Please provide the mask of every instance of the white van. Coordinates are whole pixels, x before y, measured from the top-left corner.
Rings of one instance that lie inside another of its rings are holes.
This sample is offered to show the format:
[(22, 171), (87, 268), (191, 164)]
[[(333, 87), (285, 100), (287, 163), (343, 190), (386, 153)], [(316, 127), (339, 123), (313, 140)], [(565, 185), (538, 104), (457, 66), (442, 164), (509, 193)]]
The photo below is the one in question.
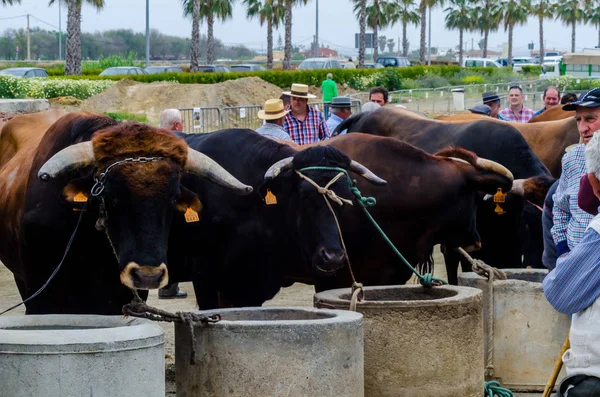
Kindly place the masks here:
[(487, 67), (500, 68), (502, 67), (499, 63), (492, 59), (486, 58), (465, 58), (462, 62), (462, 67)]

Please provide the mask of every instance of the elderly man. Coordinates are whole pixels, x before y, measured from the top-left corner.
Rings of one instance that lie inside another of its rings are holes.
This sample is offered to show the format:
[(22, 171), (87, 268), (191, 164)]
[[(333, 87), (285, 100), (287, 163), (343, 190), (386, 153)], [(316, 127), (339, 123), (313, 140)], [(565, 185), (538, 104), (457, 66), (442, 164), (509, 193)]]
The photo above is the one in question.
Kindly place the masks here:
[(578, 195), (581, 177), (586, 174), (585, 153), (585, 145), (589, 142), (600, 127), (600, 87), (582, 95), (578, 101), (563, 106), (563, 110), (575, 110), (578, 130), (583, 143), (576, 146), (564, 155), (562, 161), (562, 172), (554, 198), (554, 204), (553, 213), (554, 225), (551, 230), (553, 239), (555, 243), (559, 257), (568, 253), (580, 242), (592, 217), (578, 206)]
[(472, 108), (468, 109), (471, 113), (483, 115), (490, 116), (492, 112), (492, 110), (488, 105), (482, 104), (477, 104)]
[(168, 129), (172, 131), (183, 131), (184, 123), (183, 125), (181, 113), (178, 109), (165, 109), (160, 113), (159, 120), (159, 128), (163, 128)]
[(523, 105), (524, 98), (523, 93), (521, 87), (515, 85), (509, 88), (509, 107), (506, 108), (500, 111), (499, 114), (504, 120), (509, 121), (523, 123), (527, 123), (533, 116), (533, 111)]
[(285, 109), (282, 99), (270, 99), (265, 102), (263, 109), (258, 112), (258, 118), (265, 121), (265, 123), (255, 131), (268, 138), (291, 141), (291, 138), (283, 128), (284, 118), (290, 111)]
[(312, 99), (317, 98), (313, 95), (308, 93), (308, 86), (303, 84), (292, 84), (291, 91), (283, 93), (291, 97), (291, 104), (290, 111), (284, 118), (284, 129), (289, 135), (291, 139), (299, 145), (305, 145), (329, 139), (330, 133), (323, 115), (320, 111), (311, 106), (308, 106), (308, 99)]
[[(580, 243), (565, 257), (560, 257), (557, 261), (556, 266), (543, 281), (543, 286), (546, 297), (555, 309), (563, 313), (572, 315), (570, 334), (570, 349), (566, 351), (562, 357), (567, 376), (558, 387), (557, 396), (564, 397), (600, 397), (600, 215), (596, 215), (589, 224)], [(600, 135), (594, 135), (585, 149), (585, 158), (588, 178), (595, 196), (600, 198)], [(589, 129), (600, 129), (600, 98), (595, 107), (589, 107), (589, 101), (584, 100), (573, 103), (577, 104), (576, 117), (579, 125), (584, 125)]]
[(490, 117), (499, 119), (504, 121), (504, 118), (500, 116), (499, 112), (501, 107), (500, 98), (497, 93), (491, 91), (489, 92), (484, 92), (482, 95), (482, 100), (484, 105), (489, 106), (491, 110)]
[(384, 106), (388, 104), (388, 100), (389, 96), (387, 89), (383, 87), (379, 86), (380, 87), (375, 87), (370, 90), (369, 97), (369, 101), (377, 103), (380, 106)]
[[(332, 99), (331, 104), (329, 105), (331, 114), (327, 122), (327, 126), (332, 133), (338, 125), (352, 115), (351, 105), (351, 101), (349, 97), (336, 97)], [(338, 134), (345, 134), (346, 130), (343, 131)]]
[(544, 102), (545, 106), (540, 110), (534, 113), (534, 117), (541, 114), (546, 110), (550, 109), (550, 108), (558, 105), (561, 97), (560, 92), (555, 86), (549, 86), (544, 90), (543, 97)]

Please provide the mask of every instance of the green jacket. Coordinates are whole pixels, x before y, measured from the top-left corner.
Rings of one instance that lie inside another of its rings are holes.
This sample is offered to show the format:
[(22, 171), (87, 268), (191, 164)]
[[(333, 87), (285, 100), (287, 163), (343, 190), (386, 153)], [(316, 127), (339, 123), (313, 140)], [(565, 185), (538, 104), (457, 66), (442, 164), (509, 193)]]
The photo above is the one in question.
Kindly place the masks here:
[(322, 101), (325, 102), (331, 102), (331, 101), (333, 97), (337, 97), (338, 95), (337, 87), (335, 81), (328, 79), (327, 79), (322, 82), (321, 88), (322, 90)]

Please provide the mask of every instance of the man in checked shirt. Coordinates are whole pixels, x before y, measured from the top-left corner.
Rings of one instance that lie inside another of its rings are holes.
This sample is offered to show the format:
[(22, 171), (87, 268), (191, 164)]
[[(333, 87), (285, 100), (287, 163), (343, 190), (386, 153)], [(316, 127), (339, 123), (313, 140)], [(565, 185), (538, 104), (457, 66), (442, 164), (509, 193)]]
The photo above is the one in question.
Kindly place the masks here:
[(299, 145), (304, 145), (325, 140), (330, 137), (330, 132), (328, 128), (323, 114), (312, 106), (308, 106), (308, 99), (313, 99), (317, 96), (308, 93), (308, 86), (303, 84), (292, 84), (291, 91), (282, 93), (291, 97), (290, 112), (285, 116), (283, 127), (292, 139)]
[(600, 89), (595, 89), (582, 95), (577, 102), (563, 106), (563, 110), (576, 110), (575, 117), (582, 143), (576, 146), (562, 157), (562, 172), (557, 190), (553, 197), (554, 201), (553, 214), (554, 225), (551, 230), (552, 235), (559, 257), (564, 255), (571, 251), (581, 240), (592, 216), (580, 209), (577, 203), (580, 179), (586, 173), (585, 154), (585, 146), (600, 127)]

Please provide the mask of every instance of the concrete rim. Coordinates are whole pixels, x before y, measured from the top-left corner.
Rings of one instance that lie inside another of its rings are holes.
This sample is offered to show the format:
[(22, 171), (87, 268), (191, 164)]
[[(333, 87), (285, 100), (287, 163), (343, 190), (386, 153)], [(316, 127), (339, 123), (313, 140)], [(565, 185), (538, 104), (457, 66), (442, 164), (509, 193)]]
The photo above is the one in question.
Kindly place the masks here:
[[(357, 308), (363, 308), (367, 309), (374, 308), (410, 308), (431, 307), (435, 301), (435, 306), (451, 306), (460, 305), (467, 301), (471, 301), (476, 298), (481, 298), (482, 294), (481, 290), (476, 288), (446, 285), (432, 288), (454, 294), (453, 296), (444, 297), (435, 299), (411, 300), (364, 300), (357, 303)], [(351, 296), (351, 288), (344, 288), (320, 292), (314, 295), (314, 301), (316, 306), (320, 303), (330, 304), (336, 306), (350, 305), (350, 298), (346, 299), (345, 296)], [(396, 286), (369, 286), (363, 288), (367, 297), (369, 291), (389, 291), (399, 289), (415, 290), (420, 289), (427, 289), (419, 285), (398, 285)]]
[[(119, 316), (81, 315), (20, 315), (0, 317), (0, 352), (11, 352), (16, 353), (22, 350), (18, 346), (37, 346), (38, 351), (50, 354), (81, 353), (98, 353), (112, 351), (131, 350), (164, 344), (164, 332), (161, 327), (150, 320)], [(82, 329), (22, 329), (30, 327), (82, 327)]]
[(210, 328), (215, 328), (236, 326), (251, 327), (295, 327), (323, 325), (339, 325), (355, 323), (361, 323), (363, 316), (361, 313), (343, 310), (327, 309), (319, 309), (310, 307), (276, 306), (271, 307), (257, 307), (218, 309), (203, 311), (197, 311), (196, 313), (207, 316), (215, 314), (222, 314), (239, 312), (243, 313), (254, 312), (264, 312), (289, 311), (299, 313), (310, 313), (328, 316), (324, 318), (314, 319), (284, 320), (274, 320), (270, 321), (262, 320), (223, 320), (209, 325)]
[[(509, 278), (506, 280), (494, 280), (494, 286), (505, 287), (520, 285), (527, 283), (532, 291), (543, 291), (542, 281), (545, 276), (549, 273), (548, 269), (499, 269), (507, 275), (507, 277), (516, 276), (518, 277), (524, 275), (540, 275), (541, 277), (539, 281), (534, 281), (517, 278)], [(467, 282), (478, 281), (486, 282), (487, 279), (473, 272), (466, 272), (458, 275), (460, 285), (460, 279), (466, 280)]]

